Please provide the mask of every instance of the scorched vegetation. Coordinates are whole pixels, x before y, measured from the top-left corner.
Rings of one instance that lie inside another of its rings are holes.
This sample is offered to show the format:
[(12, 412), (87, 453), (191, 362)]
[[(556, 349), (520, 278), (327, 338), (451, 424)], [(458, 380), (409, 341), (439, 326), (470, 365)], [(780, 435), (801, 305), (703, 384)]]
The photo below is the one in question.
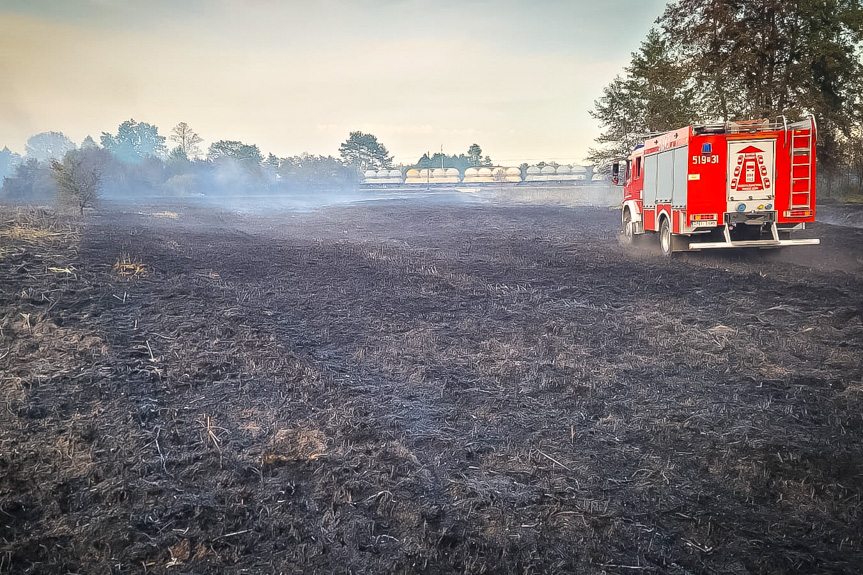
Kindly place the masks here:
[(767, 258), (760, 254), (687, 256), (671, 262), (617, 247), (618, 212), (587, 208), (391, 205), (262, 218), (159, 211), (95, 215), (81, 227), (45, 213), (3, 212), (0, 226), (0, 573), (315, 573), (320, 572), (853, 573), (863, 565), (861, 534), (863, 329), (859, 230), (820, 225), (824, 246)]

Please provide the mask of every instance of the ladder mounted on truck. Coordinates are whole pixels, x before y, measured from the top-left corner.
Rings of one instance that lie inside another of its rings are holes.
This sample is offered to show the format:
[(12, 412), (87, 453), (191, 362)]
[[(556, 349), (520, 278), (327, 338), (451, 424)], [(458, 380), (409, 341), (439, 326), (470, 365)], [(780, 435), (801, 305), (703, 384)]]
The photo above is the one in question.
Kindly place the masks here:
[(813, 117), (810, 124), (804, 129), (798, 129), (800, 124), (790, 127), (793, 131), (791, 135), (791, 156), (790, 175), (791, 185), (790, 210), (811, 208), (811, 183), (814, 166), (814, 156), (812, 150), (817, 134), (815, 121)]

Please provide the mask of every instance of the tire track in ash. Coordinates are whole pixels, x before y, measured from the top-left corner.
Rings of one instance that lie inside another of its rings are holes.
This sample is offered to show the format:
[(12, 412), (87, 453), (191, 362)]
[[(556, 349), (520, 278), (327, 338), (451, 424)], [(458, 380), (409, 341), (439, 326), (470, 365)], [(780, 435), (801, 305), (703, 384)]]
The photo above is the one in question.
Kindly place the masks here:
[[(142, 239), (142, 246), (165, 245), (183, 255), (179, 258), (151, 251), (154, 261), (173, 261), (143, 315), (159, 316), (151, 321), (138, 323), (141, 328), (167, 336), (170, 341), (196, 341), (213, 337), (212, 323), (220, 327), (214, 334), (243, 341), (281, 342), (285, 348), (281, 359), (296, 356), (300, 371), (287, 377), (279, 373), (284, 363), (265, 365), (272, 343), (246, 350), (238, 349), (229, 358), (219, 353), (217, 381), (206, 380), (214, 365), (188, 378), (179, 367), (185, 364), (165, 356), (168, 385), (191, 388), (165, 400), (168, 408), (182, 413), (184, 403), (192, 401), (214, 416), (224, 437), (241, 437), (221, 446), (227, 466), (247, 468), (266, 454), (266, 441), (277, 429), (266, 429), (257, 440), (244, 440), (239, 412), (255, 409), (264, 414), (272, 412), (272, 399), (287, 414), (270, 416), (269, 423), (295, 429), (301, 423), (325, 432), (327, 442), (336, 444), (319, 462), (313, 475), (290, 462), (282, 471), (293, 477), (291, 491), (309, 501), (332, 500), (331, 519), (354, 531), (382, 524), (378, 516), (405, 532), (423, 519), (409, 502), (436, 492), (434, 476), (389, 428), (398, 428), (397, 417), (380, 416), (372, 407), (377, 402), (365, 400), (371, 391), (355, 384), (349, 366), (329, 356), (330, 334), (340, 335), (325, 324), (309, 330), (309, 319), (319, 308), (315, 306), (310, 314), (295, 313), (294, 306), (319, 301), (321, 281), (302, 287), (307, 297), (278, 305), (284, 279), (292, 277), (292, 267), (315, 267), (295, 245), (275, 253), (271, 245), (247, 235), (195, 234)], [(306, 541), (317, 530), (339, 534), (306, 510), (303, 523)], [(168, 342), (163, 349), (195, 357), (208, 354), (207, 345), (187, 349)], [(380, 535), (366, 531), (348, 538), (370, 547), (380, 545)], [(184, 311), (196, 318), (191, 326), (171, 331), (169, 323)], [(343, 505), (359, 498), (371, 509), (355, 511)], [(265, 498), (277, 500), (268, 480), (278, 478), (266, 476)], [(399, 494), (396, 500), (385, 494), (381, 500), (371, 496), (383, 492)], [(203, 507), (223, 516), (224, 512), (210, 503)], [(172, 471), (177, 454), (172, 452), (168, 469)], [(379, 398), (380, 386), (375, 382), (374, 397)], [(197, 489), (185, 482), (185, 488), (200, 494)], [(354, 471), (358, 461), (365, 471)], [(192, 425), (185, 417), (186, 431)], [(269, 467), (265, 473), (279, 473)]]
[[(735, 400), (718, 409), (707, 394), (692, 393), (690, 378), (702, 376), (687, 366), (710, 356), (716, 320), (727, 322), (728, 296), (759, 292), (746, 281), (766, 272), (780, 279), (763, 282), (779, 296), (797, 288), (781, 279), (797, 273), (768, 263), (733, 260), (735, 272), (691, 267), (699, 260), (672, 262), (650, 256), (633, 264), (609, 242), (613, 236), (594, 227), (585, 231), (592, 242), (569, 251), (567, 235), (558, 235), (553, 243), (542, 242), (542, 236), (513, 236), (508, 244), (506, 232), (470, 234), (472, 255), (463, 263), (453, 255), (464, 249), (463, 242), (448, 243), (445, 239), (433, 247), (438, 260), (414, 246), (402, 250), (369, 242), (360, 248), (347, 246), (334, 262), (365, 260), (380, 276), (376, 285), (383, 291), (393, 293), (393, 285), (409, 285), (404, 278), (411, 271), (429, 278), (412, 284), (408, 294), (397, 293), (396, 302), (381, 300), (378, 305), (393, 318), (380, 332), (380, 346), (390, 349), (415, 348), (417, 357), (444, 357), (454, 341), (476, 356), (482, 352), (469, 344), (488, 340), (488, 333), (504, 334), (492, 357), (504, 360), (511, 349), (515, 360), (541, 364), (544, 358), (528, 353), (531, 348), (542, 349), (540, 334), (518, 333), (512, 325), (543, 323), (557, 336), (575, 336), (575, 348), (559, 342), (549, 347), (570, 351), (577, 377), (568, 389), (576, 395), (575, 399), (546, 386), (562, 374), (550, 374), (543, 389), (543, 375), (515, 369), (499, 374), (510, 378), (504, 385), (514, 385), (521, 379), (536, 382), (538, 391), (523, 405), (515, 404), (502, 393), (486, 402), (502, 413), (518, 414), (512, 421), (525, 428), (540, 428), (534, 437), (557, 446), (570, 439), (561, 433), (547, 433), (541, 412), (549, 419), (568, 420), (565, 407), (580, 411), (587, 419), (572, 428), (579, 437), (594, 437), (613, 458), (602, 461), (602, 466), (559, 451), (559, 447), (543, 447), (553, 458), (581, 471), (576, 477), (594, 493), (601, 486), (600, 476), (620, 476), (622, 461), (625, 477), (643, 469), (649, 476), (669, 476), (684, 483), (684, 470), (702, 470), (699, 460), (684, 454), (675, 473), (657, 455), (672, 448), (679, 440), (700, 445), (729, 414), (741, 422), (740, 432), (754, 429), (743, 420), (770, 416), (768, 429), (782, 428), (783, 417), (775, 410), (760, 410), (761, 393), (753, 394), (746, 383), (728, 389), (729, 394), (746, 391), (752, 397), (748, 405)], [(427, 325), (418, 321), (422, 316), (405, 310), (449, 310), (450, 300), (435, 297), (434, 282), (442, 278), (450, 283), (451, 293), (457, 298), (469, 293), (476, 306), (472, 309), (451, 309), (449, 314), (437, 314)], [(483, 465), (493, 463), (490, 453), (505, 444), (502, 424), (495, 422), (482, 428), (459, 427), (462, 436), (481, 435), (498, 439), (478, 446)], [(615, 325), (615, 312), (629, 313), (639, 321), (626, 332), (633, 335), (646, 328), (646, 336), (633, 341), (635, 354), (625, 349), (619, 336), (610, 336), (602, 325)], [(630, 394), (615, 392), (616, 386), (636, 383), (636, 397), (649, 404), (662, 394), (667, 395), (669, 404), (680, 407), (665, 412), (666, 421), (647, 410), (632, 410)], [(717, 355), (717, 361), (708, 365), (711, 385), (724, 383), (721, 371), (729, 353), (739, 353), (746, 364), (749, 347), (745, 344), (756, 335), (747, 335), (737, 352), (734, 347)], [(647, 453), (643, 459), (619, 450), (620, 438), (640, 444), (651, 443), (651, 428), (660, 440), (655, 454)], [(621, 486), (633, 485), (630, 479), (610, 487), (606, 485), (601, 491), (618, 495), (621, 505), (641, 506), (644, 502)], [(466, 379), (471, 366), (452, 366), (439, 361), (432, 367), (457, 382)], [(678, 425), (690, 427), (693, 408), (707, 418), (699, 425), (707, 434), (682, 437)], [(473, 310), (484, 317), (485, 330), (476, 326), (466, 328), (458, 323), (458, 316)], [(724, 486), (730, 482), (720, 479), (709, 489), (733, 507), (735, 498)], [(528, 320), (532, 311), (543, 307), (560, 312), (558, 321), (548, 316)], [(377, 354), (377, 370), (395, 362), (400, 354)], [(363, 297), (350, 299), (350, 288), (342, 286), (332, 301), (362, 301)], [(687, 531), (680, 518), (666, 522), (663, 532)], [(484, 486), (468, 473), (456, 488)], [(466, 388), (477, 396), (486, 397), (496, 386)], [(483, 401), (458, 406), (459, 398), (453, 392), (451, 406), (482, 409)], [(412, 372), (389, 369), (385, 377), (407, 379)], [(747, 316), (736, 317), (730, 329), (747, 329)], [(689, 349), (673, 343), (691, 337), (701, 348)], [(641, 383), (646, 376), (669, 386), (665, 390)], [(740, 312), (760, 312), (755, 299), (739, 308)], [(821, 283), (803, 292), (836, 293)], [(466, 467), (449, 456), (446, 463), (463, 473)], [(452, 339), (447, 342), (434, 325), (445, 325)], [(428, 342), (406, 345), (404, 333)], [(691, 325), (675, 320), (680, 311), (685, 322), (688, 314), (697, 321)], [(668, 537), (671, 547), (685, 547), (679, 539)], [(572, 334), (566, 332), (567, 323), (583, 328)], [(570, 292), (552, 293), (562, 285), (569, 286)], [(560, 217), (550, 227), (560, 234)], [(590, 249), (601, 248), (601, 255), (590, 257)], [(559, 404), (540, 398), (548, 392)], [(585, 352), (603, 361), (591, 363)], [(680, 310), (681, 301), (691, 301), (687, 308)], [(615, 369), (625, 378), (615, 382)], [(470, 501), (469, 491), (461, 491), (460, 495)], [(789, 405), (795, 410), (804, 397)], [(525, 248), (539, 241), (539, 249)], [(728, 410), (729, 404), (737, 407), (737, 412)], [(653, 487), (645, 480), (643, 490)], [(723, 286), (715, 295), (712, 287)], [(488, 493), (481, 488), (472, 494)], [(605, 383), (596, 388), (595, 379)], [(490, 376), (485, 383), (497, 383)], [(611, 510), (620, 516), (620, 507)], [(577, 398), (586, 392), (587, 400)], [(624, 424), (632, 418), (634, 425)]]
[[(449, 279), (442, 281), (427, 255), (375, 244), (311, 244), (308, 252), (292, 263), (289, 254), (274, 253), (266, 259), (280, 262), (281, 271), (300, 278), (295, 266), (327, 270), (316, 284), (327, 288), (316, 291), (302, 284), (287, 297), (280, 290), (256, 284), (251, 290), (275, 302), (274, 310), (292, 310), (281, 315), (280, 323), (290, 317), (289, 336), (314, 350), (315, 359), (337, 366), (336, 371), (361, 374), (362, 383), (355, 400), (327, 406), (327, 410), (340, 425), (349, 429), (348, 439), (362, 445), (385, 444), (385, 449), (372, 449), (376, 459), (410, 461), (420, 454), (420, 460), (399, 470), (395, 477), (404, 482), (412, 472), (420, 481), (401, 485), (399, 499), (431, 499), (426, 506), (426, 521), (439, 524), (438, 536), (441, 541), (452, 541), (449, 532), (467, 533), (465, 513), (457, 511), (459, 502), (481, 501), (507, 485), (510, 491), (501, 502), (526, 502), (539, 487), (526, 487), (520, 482), (528, 481), (533, 464), (514, 473), (508, 472), (493, 481), (471, 470), (471, 459), (478, 463), (495, 451), (495, 444), (504, 444), (503, 422), (493, 414), (496, 409), (511, 407), (503, 396), (515, 379), (508, 380), (497, 397), (467, 402), (470, 397), (487, 395), (473, 383), (491, 382), (494, 376), (471, 375), (472, 367), (461, 350), (447, 362), (435, 361), (417, 376), (413, 369), (402, 369), (405, 357), (378, 357), (369, 352), (369, 340), (380, 339), (385, 350), (399, 349), (389, 338), (410, 338), (418, 357), (433, 358), (442, 352), (434, 341), (427, 350), (418, 338), (424, 332), (446, 348), (469, 341), (476, 333), (474, 328), (464, 330), (457, 339), (443, 340), (440, 333), (460, 329), (455, 320), (460, 312), (502, 316), (498, 321), (506, 321), (506, 309), (489, 304), (489, 282), (470, 279), (475, 272), (468, 264), (468, 273), (454, 276), (476, 301), (472, 309), (448, 306), (446, 294), (454, 292)], [(542, 512), (536, 504), (525, 513), (509, 511), (502, 520), (493, 521), (495, 537), (502, 536), (508, 525), (529, 524)], [(445, 482), (425, 474), (436, 466), (445, 472)], [(468, 414), (474, 411), (492, 423), (477, 426)], [(499, 282), (490, 289), (500, 295), (511, 291)], [(392, 481), (378, 476), (375, 487), (391, 486)], [(481, 439), (486, 430), (494, 430), (494, 440)], [(476, 544), (487, 547), (489, 543), (475, 533)], [(455, 426), (449, 425), (448, 414), (456, 414)], [(525, 451), (523, 457), (530, 459), (542, 457)], [(534, 400), (523, 407), (537, 408)], [(237, 271), (234, 280), (247, 275)], [(364, 349), (362, 358), (352, 355)], [(431, 433), (412, 434), (417, 429)]]
[[(277, 433), (312, 426), (305, 438), (316, 439), (315, 432), (325, 428), (326, 415), (338, 402), (327, 395), (326, 384), (332, 381), (327, 373), (320, 375), (310, 360), (274, 350), (272, 326), (261, 309), (256, 278), (267, 275), (266, 261), (258, 259), (253, 238), (242, 234), (153, 234), (143, 231), (127, 246), (132, 254), (141, 253), (155, 263), (152, 273), (129, 291), (130, 306), (121, 313), (127, 324), (114, 322), (118, 348), (140, 348), (141, 338), (161, 336), (159, 344), (153, 344), (158, 367), (159, 385), (137, 385), (131, 399), (141, 399), (148, 416), (142, 425), (151, 437), (167, 429), (171, 440), (144, 459), (149, 483), (142, 485), (138, 500), (154, 511), (143, 516), (132, 532), (145, 534), (163, 550), (177, 542), (169, 527), (178, 525), (203, 555), (234, 549), (230, 541), (220, 541), (221, 535), (249, 528), (286, 529), (275, 520), (252, 520), (238, 503), (255, 500), (262, 510), (285, 499), (286, 489), (307, 507), (292, 507), (288, 516), (299, 522), (288, 533), (298, 544), (279, 554), (288, 565), (307, 562), (301, 556), (309, 542), (319, 555), (339, 537), (362, 541), (370, 534), (339, 535), (339, 530), (321, 518), (321, 500), (351, 497), (337, 479), (314, 477), (319, 471), (328, 477), (348, 463), (337, 453), (310, 466), (304, 458), (320, 454), (270, 450), (275, 447), (294, 448), (272, 442)], [(133, 548), (130, 555), (133, 560), (158, 561), (160, 553), (152, 549)], [(239, 254), (243, 262), (235, 266), (216, 257), (226, 253)], [(361, 530), (363, 517), (344, 520), (348, 530)], [(300, 454), (300, 460), (282, 463), (282, 457)], [(235, 268), (244, 279), (234, 283), (230, 275)], [(275, 457), (276, 466), (266, 466), (267, 455)], [(329, 533), (322, 541), (318, 534)]]
[[(538, 487), (527, 487), (519, 482), (529, 481), (532, 464), (517, 471), (505, 471), (495, 483), (471, 470), (471, 458), (478, 464), (507, 443), (503, 420), (493, 414), (497, 410), (537, 410), (550, 405), (537, 402), (536, 397), (515, 401), (506, 398), (518, 378), (517, 372), (504, 381), (494, 374), (481, 375), (465, 356), (471, 339), (488, 340), (490, 333), (478, 333), (476, 326), (458, 326), (458, 314), (481, 315), (490, 332), (511, 332), (500, 328), (515, 315), (506, 308), (521, 299), (521, 288), (500, 278), (494, 282), (477, 276), (475, 262), (457, 264), (465, 269), (449, 272), (447, 261), (430, 261), (429, 255), (375, 244), (339, 244), (332, 248), (317, 246), (310, 257), (328, 269), (338, 269), (337, 277), (327, 279), (328, 291), (307, 310), (303, 332), (328, 334), (314, 347), (334, 351), (332, 357), (348, 371), (364, 370), (374, 383), (362, 403), (378, 405), (367, 408), (367, 413), (384, 422), (392, 421), (393, 407), (402, 409), (396, 428), (417, 453), (444, 454), (440, 466), (448, 472), (447, 498), (451, 504), (459, 500), (483, 499), (507, 486), (511, 491), (503, 500), (515, 504), (529, 500)], [(434, 361), (419, 374), (412, 369), (395, 369), (403, 365), (406, 348), (416, 352), (408, 366), (415, 367), (425, 358), (447, 357), (446, 347), (465, 346), (448, 362)], [(445, 415), (474, 412), (490, 422), (478, 426), (467, 417), (451, 426)], [(457, 299), (449, 300), (447, 294), (457, 295), (453, 281), (476, 302), (464, 308)], [(360, 359), (338, 351), (353, 345), (364, 353)], [(499, 526), (499, 533), (518, 522), (519, 512)], [(370, 339), (380, 341), (378, 351), (358, 334), (371, 333)], [(335, 333), (330, 329), (336, 317), (345, 320)], [(536, 519), (538, 508), (525, 513), (525, 519)], [(447, 340), (441, 332), (457, 332), (459, 336)], [(345, 316), (347, 301), (357, 317)], [(494, 256), (491, 262), (480, 262), (481, 269), (495, 266)], [(542, 456), (524, 451), (523, 456), (529, 460)], [(382, 319), (362, 324), (362, 319), (377, 316)], [(520, 302), (520, 313), (525, 313), (529, 302)], [(288, 299), (283, 307), (290, 309), (297, 301)], [(488, 249), (498, 250), (501, 246), (489, 241)], [(387, 355), (388, 350), (401, 351), (394, 357)], [(411, 433), (418, 428), (432, 433)], [(380, 312), (371, 314), (366, 305)], [(392, 386), (376, 383), (394, 381)], [(350, 291), (359, 284), (363, 290)], [(491, 439), (482, 436), (492, 431)], [(494, 349), (491, 361), (497, 361)], [(457, 518), (450, 528), (460, 524)], [(468, 400), (472, 396), (486, 399)], [(427, 345), (420, 338), (431, 340)], [(511, 333), (503, 338), (520, 335)]]
[[(824, 543), (826, 535), (848, 533), (836, 523), (836, 504), (853, 495), (854, 458), (860, 442), (847, 412), (854, 396), (815, 380), (763, 378), (750, 348), (760, 339), (771, 346), (782, 330), (767, 337), (752, 325), (756, 316), (790, 330), (833, 304), (844, 308), (789, 344), (798, 352), (786, 365), (802, 374), (820, 346), (838, 341), (834, 328), (855, 344), (855, 291), (830, 286), (840, 275), (803, 275), (816, 285), (794, 284), (778, 265), (747, 262), (711, 267), (716, 260), (628, 259), (604, 223), (611, 216), (552, 210), (490, 210), (477, 230), (460, 210), (426, 210), (413, 220), (404, 208), (343, 234), (351, 219), (328, 222), (319, 242), (302, 236), (322, 221), (309, 215), (297, 233), (218, 234), (204, 228), (135, 235), (137, 248), (161, 268), (140, 285), (139, 330), (169, 336), (153, 349), (167, 375), (150, 427), (176, 425), (183, 440), (168, 447), (166, 469), (177, 479), (162, 493), (145, 494), (157, 514), (138, 528), (162, 549), (141, 557), (165, 559), (175, 525), (219, 552), (254, 558), (270, 552), (286, 566), (352, 565), (357, 570), (397, 571), (426, 561), (438, 570), (465, 571), (470, 565), (506, 570), (598, 570), (598, 565), (632, 559), (632, 549), (641, 549), (639, 565), (664, 570), (777, 570), (791, 540), (836, 572), (860, 553), (857, 548)], [(280, 429), (296, 440), (324, 435), (326, 454), (261, 466), (264, 455), (297, 455), (273, 440)], [(152, 443), (148, 449), (149, 481), (167, 481)], [(824, 359), (825, 373), (840, 373), (854, 348)], [(221, 453), (203, 432), (202, 413), (213, 417)], [(831, 486), (830, 461), (840, 464), (847, 493)], [(811, 481), (820, 490), (808, 499), (788, 479)], [(794, 502), (795, 516), (769, 496), (777, 491)], [(233, 550), (220, 536), (250, 529)], [(837, 452), (833, 460), (813, 457), (830, 443)], [(789, 296), (785, 310), (759, 307)], [(806, 431), (813, 431), (819, 443), (799, 444)], [(820, 295), (809, 307), (798, 305), (811, 292)], [(801, 427), (804, 417), (824, 418), (812, 427)], [(812, 519), (824, 526), (819, 532), (802, 528)], [(150, 363), (140, 348), (136, 360)], [(715, 330), (719, 323), (738, 334)]]

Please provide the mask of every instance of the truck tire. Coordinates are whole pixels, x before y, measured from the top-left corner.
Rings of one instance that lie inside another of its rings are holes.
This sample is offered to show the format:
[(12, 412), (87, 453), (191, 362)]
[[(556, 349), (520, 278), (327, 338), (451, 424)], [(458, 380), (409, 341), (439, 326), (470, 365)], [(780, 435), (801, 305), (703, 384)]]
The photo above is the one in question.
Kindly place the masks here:
[(663, 256), (667, 257), (671, 257), (673, 253), (673, 242), (670, 224), (668, 218), (663, 217), (660, 224), (659, 237), (661, 251)]
[(631, 246), (634, 241), (634, 226), (631, 213), (629, 209), (625, 209), (623, 214), (622, 221), (621, 244), (625, 246)]

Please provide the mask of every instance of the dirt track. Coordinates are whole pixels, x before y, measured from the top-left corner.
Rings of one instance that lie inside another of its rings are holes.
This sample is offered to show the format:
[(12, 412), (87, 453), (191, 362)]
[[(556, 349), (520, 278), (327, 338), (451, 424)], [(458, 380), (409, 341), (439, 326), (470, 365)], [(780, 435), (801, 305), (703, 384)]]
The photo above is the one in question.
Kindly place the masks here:
[[(863, 230), (816, 224), (812, 231), (825, 245), (773, 254), (689, 254), (667, 262), (648, 246), (628, 253), (617, 244), (617, 211), (583, 208), (392, 203), (257, 218), (178, 209), (178, 219), (131, 212), (93, 214), (80, 230), (74, 223), (2, 214), (0, 244), (0, 573), (314, 573), (318, 572), (857, 573), (863, 563), (863, 364)], [(9, 234), (12, 229), (43, 229), (46, 234)]]

